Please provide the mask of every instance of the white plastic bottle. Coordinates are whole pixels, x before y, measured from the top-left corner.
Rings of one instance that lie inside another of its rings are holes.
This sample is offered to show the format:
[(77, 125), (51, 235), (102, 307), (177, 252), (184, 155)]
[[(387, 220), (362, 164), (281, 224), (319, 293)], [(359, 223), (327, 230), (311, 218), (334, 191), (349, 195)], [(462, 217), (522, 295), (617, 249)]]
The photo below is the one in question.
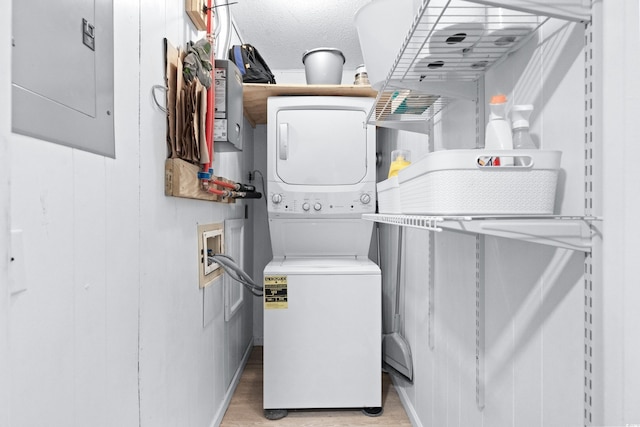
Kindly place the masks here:
[[(535, 144), (530, 135), (530, 126), (529, 119), (534, 107), (531, 105), (516, 105), (511, 108), (513, 136), (513, 143), (514, 149), (537, 149)], [(526, 165), (528, 162), (526, 158), (522, 157), (515, 157), (515, 164), (521, 166)]]
[[(489, 105), (490, 111), (489, 120), (486, 127), (485, 140), (485, 149), (490, 150), (512, 150), (513, 146), (512, 131), (507, 118), (506, 111), (507, 98), (504, 94), (499, 94), (492, 97)], [(494, 159), (493, 164), (503, 166), (513, 166), (513, 157), (504, 157), (502, 158)]]

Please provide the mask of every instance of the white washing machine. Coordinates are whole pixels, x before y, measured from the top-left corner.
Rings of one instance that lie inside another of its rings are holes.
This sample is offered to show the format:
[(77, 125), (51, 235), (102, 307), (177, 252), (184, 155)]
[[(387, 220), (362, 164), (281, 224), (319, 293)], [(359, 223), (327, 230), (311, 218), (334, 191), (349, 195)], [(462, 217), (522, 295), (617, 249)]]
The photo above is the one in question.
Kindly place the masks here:
[(381, 278), (379, 267), (368, 258), (373, 223), (361, 219), (362, 213), (375, 213), (375, 128), (365, 123), (373, 101), (369, 98), (331, 97), (274, 97), (268, 99), (268, 152), (267, 188), (269, 225), (274, 259), (264, 269), (264, 411), (303, 408), (365, 408), (372, 414), (381, 409)]

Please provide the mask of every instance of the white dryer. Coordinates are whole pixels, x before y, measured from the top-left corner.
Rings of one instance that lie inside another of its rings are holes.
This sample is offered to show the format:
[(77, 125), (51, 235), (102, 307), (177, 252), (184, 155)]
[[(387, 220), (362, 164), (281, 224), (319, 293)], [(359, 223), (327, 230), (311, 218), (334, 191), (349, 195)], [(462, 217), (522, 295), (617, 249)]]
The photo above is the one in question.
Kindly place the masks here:
[(375, 213), (375, 127), (366, 124), (366, 118), (374, 101), (369, 98), (333, 97), (273, 97), (268, 99), (268, 148), (267, 188), (269, 225), (274, 259), (264, 269), (264, 411), (300, 408), (366, 408), (374, 413), (381, 408), (381, 283), (380, 268), (367, 258), (374, 224), (361, 219), (362, 213)]

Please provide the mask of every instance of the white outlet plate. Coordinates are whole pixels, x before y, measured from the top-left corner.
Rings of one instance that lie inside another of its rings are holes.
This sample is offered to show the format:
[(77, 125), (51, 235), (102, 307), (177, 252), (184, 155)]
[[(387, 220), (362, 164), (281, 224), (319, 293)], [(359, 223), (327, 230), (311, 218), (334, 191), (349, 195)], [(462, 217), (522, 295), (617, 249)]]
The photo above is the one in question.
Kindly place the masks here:
[(204, 224), (198, 225), (197, 240), (198, 238), (198, 257), (199, 287), (202, 288), (211, 285), (213, 281), (223, 273), (222, 268), (216, 263), (209, 264), (207, 260), (207, 255), (210, 249), (214, 254), (225, 253), (224, 248), (224, 225), (221, 223), (215, 223), (213, 224)]
[[(202, 235), (202, 241), (204, 254), (209, 255), (209, 251), (212, 251), (213, 254), (221, 253), (221, 241), (223, 234), (223, 229), (217, 229), (210, 231), (205, 231)], [(206, 276), (221, 267), (219, 264), (214, 262), (210, 264), (207, 260), (207, 262), (203, 262), (204, 275)]]

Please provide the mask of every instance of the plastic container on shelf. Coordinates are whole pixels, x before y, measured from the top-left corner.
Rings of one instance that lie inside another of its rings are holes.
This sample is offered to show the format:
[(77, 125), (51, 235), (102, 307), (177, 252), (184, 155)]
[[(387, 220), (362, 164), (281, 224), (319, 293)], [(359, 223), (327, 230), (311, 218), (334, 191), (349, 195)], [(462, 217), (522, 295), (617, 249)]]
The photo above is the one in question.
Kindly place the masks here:
[(561, 151), (543, 150), (520, 150), (516, 155), (526, 159), (526, 164), (522, 166), (493, 167), (481, 165), (481, 158), (504, 157), (515, 156), (514, 150), (443, 150), (428, 154), (410, 166), (401, 170), (398, 174), (400, 198), (403, 214), (442, 215), (534, 215), (553, 214), (561, 155)]
[(421, 2), (416, 0), (372, 0), (357, 11), (354, 18), (355, 23), (364, 61), (366, 66), (369, 80), (373, 89), (377, 90), (381, 89), (411, 27), (415, 14), (419, 8)]
[[(511, 110), (513, 135), (513, 143), (514, 149), (537, 149), (537, 148), (530, 134), (530, 126), (529, 119), (534, 107), (531, 105), (514, 105)], [(519, 157), (515, 157), (515, 165), (524, 165), (525, 159)]]
[[(489, 120), (486, 127), (485, 138), (485, 150), (509, 150), (513, 149), (512, 130), (508, 120), (506, 111), (507, 101), (506, 95), (499, 94), (492, 97), (489, 105), (490, 111)], [(493, 160), (492, 164), (495, 166), (513, 166), (513, 157), (508, 157), (503, 159), (499, 158)]]
[(513, 145), (514, 149), (535, 149), (537, 148), (530, 135), (530, 121), (529, 123), (530, 116), (534, 108), (533, 105), (514, 105), (511, 110), (513, 135)]
[(486, 31), (484, 40), (489, 46), (506, 47), (514, 46), (534, 29), (539, 25), (540, 17), (524, 12), (522, 12), (507, 8), (499, 7), (486, 7)]
[(356, 69), (356, 73), (354, 79), (354, 85), (369, 85), (370, 83), (365, 65), (361, 63)]
[(333, 48), (317, 48), (306, 51), (303, 55), (302, 60), (305, 67), (306, 84), (328, 84), (337, 85), (341, 84), (342, 79), (343, 67), (345, 60), (344, 54), (340, 50)]
[(398, 149), (400, 150), (393, 150), (391, 156), (391, 162), (388, 175), (388, 179), (392, 177), (397, 176), (398, 172), (411, 164), (410, 151), (404, 150)]
[(513, 139), (515, 149), (535, 149), (537, 148), (531, 137), (528, 127), (523, 127), (519, 128), (514, 128)]
[(430, 0), (424, 14), (424, 19), (429, 25), (430, 33), (426, 48), (430, 54), (436, 57), (449, 53), (457, 53), (461, 55), (476, 45), (484, 35), (485, 31), (484, 22), (486, 18), (485, 6), (464, 2), (450, 2), (450, 0)]

